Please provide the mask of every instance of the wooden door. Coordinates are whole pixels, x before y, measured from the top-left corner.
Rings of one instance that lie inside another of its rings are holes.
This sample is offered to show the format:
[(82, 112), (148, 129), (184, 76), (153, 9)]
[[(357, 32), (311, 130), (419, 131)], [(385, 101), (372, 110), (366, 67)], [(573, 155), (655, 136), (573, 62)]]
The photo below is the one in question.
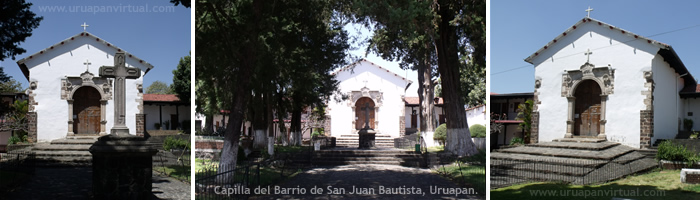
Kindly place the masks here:
[(100, 100), (101, 96), (99, 92), (95, 88), (89, 87), (81, 87), (74, 93), (73, 98), (74, 99), (73, 106), (74, 121), (73, 132), (77, 134), (99, 134), (100, 130), (101, 112)]
[[(373, 100), (367, 97), (363, 97), (359, 99), (358, 99), (355, 105), (355, 116), (356, 118), (355, 127), (357, 130), (362, 129), (365, 125), (367, 118), (369, 118), (369, 126), (371, 129), (375, 129), (375, 107)], [(364, 108), (367, 107), (367, 109)]]
[(170, 124), (171, 126), (169, 130), (174, 130), (179, 128), (179, 123), (178, 116), (175, 114), (171, 114), (171, 121), (170, 119), (171, 123)]
[(418, 128), (417, 125), (417, 114), (413, 113), (411, 116), (411, 128)]
[(576, 101), (575, 99), (574, 128), (574, 135), (578, 136), (593, 137), (597, 136), (600, 132), (601, 104), (601, 90), (597, 83), (590, 80), (582, 82), (577, 88), (575, 93)]

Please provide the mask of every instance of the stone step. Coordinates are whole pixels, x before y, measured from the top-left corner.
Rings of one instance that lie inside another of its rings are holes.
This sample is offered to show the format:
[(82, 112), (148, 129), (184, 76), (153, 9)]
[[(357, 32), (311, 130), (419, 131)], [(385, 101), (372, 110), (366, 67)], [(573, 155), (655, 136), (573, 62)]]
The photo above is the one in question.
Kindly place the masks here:
[(551, 140), (554, 142), (566, 142), (583, 143), (593, 143), (606, 142), (606, 139), (594, 138), (580, 137), (577, 137), (573, 138), (563, 138)]
[(619, 145), (619, 143), (608, 142), (590, 143), (565, 142), (540, 142), (542, 143), (529, 144), (526, 146), (538, 147), (561, 148), (571, 149), (590, 150), (602, 150)]
[(621, 178), (628, 175), (656, 168), (658, 165), (655, 160), (651, 159), (643, 158), (624, 164), (617, 163), (611, 162), (593, 171), (578, 181), (574, 182), (574, 184), (588, 184), (605, 182)]
[(92, 157), (92, 154), (88, 151), (48, 151), (38, 150), (33, 152), (37, 153), (36, 154), (37, 158), (48, 157)]
[(621, 164), (626, 164), (630, 162), (635, 161), (646, 157), (642, 154), (636, 151), (633, 151), (616, 158), (611, 162), (613, 162)]
[(58, 145), (67, 145), (82, 144), (91, 145), (98, 140), (90, 139), (59, 139), (51, 141), (51, 144)]
[(34, 150), (43, 151), (52, 151), (56, 150), (61, 151), (89, 151), (89, 149), (91, 145), (81, 144), (72, 144), (56, 145), (42, 144), (38, 144), (33, 147)]
[(64, 139), (75, 140), (75, 139), (79, 140), (84, 139), (92, 140), (96, 140), (101, 136), (68, 136)]
[(636, 151), (638, 152), (646, 157), (646, 158), (655, 159), (658, 152), (658, 149), (654, 149), (650, 148), (651, 149), (640, 149)]
[(556, 157), (539, 155), (521, 154), (509, 153), (495, 152), (490, 153), (491, 162), (494, 162), (496, 160), (511, 160), (529, 162), (537, 162), (542, 163), (563, 165), (572, 166), (598, 166), (606, 163), (607, 162), (602, 160), (598, 160), (575, 158), (568, 158)]
[(316, 159), (320, 160), (329, 161), (400, 161), (420, 161), (424, 158), (407, 158), (387, 157), (323, 157), (321, 158), (317, 157)]
[(524, 154), (539, 155), (552, 156), (556, 157), (577, 158), (590, 159), (611, 160), (617, 157), (635, 150), (630, 147), (618, 145), (600, 151), (590, 150), (569, 149), (555, 148), (550, 148), (530, 146), (524, 146), (504, 149), (498, 150), (499, 152)]
[(396, 161), (313, 161), (312, 163), (313, 165), (324, 166), (348, 165), (353, 164), (374, 164), (389, 165), (393, 165), (411, 167), (423, 167), (425, 163), (418, 161), (400, 161), (402, 162)]

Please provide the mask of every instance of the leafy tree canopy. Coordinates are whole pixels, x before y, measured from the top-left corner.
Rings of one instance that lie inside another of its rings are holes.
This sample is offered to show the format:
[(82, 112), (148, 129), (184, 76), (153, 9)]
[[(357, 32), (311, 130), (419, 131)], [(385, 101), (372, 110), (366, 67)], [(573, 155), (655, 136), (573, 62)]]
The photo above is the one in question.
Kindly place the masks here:
[(154, 81), (151, 85), (147, 87), (146, 92), (146, 94), (174, 94), (171, 88), (165, 83), (161, 81)]
[(191, 82), (191, 72), (190, 54), (180, 59), (179, 63), (176, 70), (173, 70), (173, 84), (171, 85), (173, 93), (177, 94), (181, 101), (186, 102), (190, 102)]
[(26, 3), (25, 0), (5, 0), (0, 5), (0, 62), (9, 57), (14, 60), (15, 56), (26, 52), (24, 48), (19, 47), (19, 43), (23, 42), (28, 37), (32, 35), (32, 30), (38, 27), (40, 22), (44, 17), (37, 17), (30, 9), (32, 3)]

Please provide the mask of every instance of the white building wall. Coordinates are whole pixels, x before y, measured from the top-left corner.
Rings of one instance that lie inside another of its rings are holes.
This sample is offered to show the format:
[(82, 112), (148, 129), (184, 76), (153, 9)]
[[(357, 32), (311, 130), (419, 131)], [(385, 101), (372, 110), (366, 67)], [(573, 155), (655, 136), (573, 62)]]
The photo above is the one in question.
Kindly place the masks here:
[(663, 57), (657, 55), (654, 59), (652, 65), (654, 84), (655, 82), (654, 95), (654, 136), (651, 142), (654, 143), (655, 139), (671, 139), (675, 137), (678, 132), (679, 124), (682, 120), (683, 103), (682, 103), (678, 93), (683, 87), (683, 83), (678, 74), (665, 62)]
[[(689, 98), (681, 99), (681, 102), (682, 100), (684, 107), (684, 111), (680, 114), (684, 116), (683, 117), (683, 118), (687, 118), (693, 120), (693, 130), (696, 131), (700, 130), (700, 99), (698, 98), (694, 98)], [(690, 116), (686, 115), (690, 112), (692, 112), (692, 116)]]
[(485, 114), (485, 110), (486, 106), (482, 106), (471, 110), (467, 110), (466, 112), (467, 120), (469, 127), (470, 127), (475, 124), (480, 124), (486, 126), (487, 122), (487, 119)]
[[(405, 113), (405, 105), (402, 97), (405, 93), (404, 89), (408, 82), (400, 77), (377, 67), (366, 61), (362, 61), (353, 68), (337, 72), (335, 77), (339, 82), (339, 89), (343, 94), (347, 94), (352, 91), (359, 91), (366, 86), (371, 91), (378, 91), (383, 93), (382, 105), (375, 107), (377, 113), (374, 118), (379, 122), (376, 130), (380, 134), (389, 135), (392, 137), (400, 137), (400, 130), (399, 117), (406, 117), (401, 115)], [(351, 99), (340, 102), (332, 100), (328, 103), (329, 110), (328, 112), (332, 118), (331, 122), (332, 136), (338, 137), (342, 135), (354, 134), (352, 124), (354, 117), (352, 107), (355, 103)]]
[[(25, 63), (30, 70), (30, 81), (37, 81), (37, 87), (34, 91), (35, 96), (37, 117), (37, 139), (41, 142), (67, 137), (68, 129), (68, 102), (61, 98), (61, 80), (67, 76), (78, 77), (87, 69), (83, 64), (87, 59), (92, 63), (88, 69), (96, 78), (99, 74), (98, 69), (102, 66), (113, 66), (116, 50), (93, 40), (89, 37), (76, 37), (75, 40), (67, 43), (32, 59), (28, 59)], [(142, 76), (137, 79), (126, 79), (126, 124), (131, 134), (136, 135), (135, 120), (135, 114), (139, 113), (137, 98), (138, 91), (136, 90), (137, 84), (143, 82), (143, 74), (147, 68), (136, 60), (127, 57), (126, 67), (136, 67), (142, 69)], [(106, 130), (107, 134), (113, 126), (114, 114), (114, 94), (106, 106)]]
[(541, 52), (533, 61), (535, 65), (535, 76), (542, 79), (538, 98), (542, 102), (539, 106), (540, 117), (539, 142), (545, 142), (564, 137), (566, 130), (567, 110), (568, 106), (567, 99), (561, 96), (562, 86), (562, 73), (566, 70), (578, 69), (585, 63), (587, 58), (583, 53), (589, 48), (593, 53), (590, 57), (590, 62), (597, 67), (607, 66), (608, 64), (615, 69), (614, 88), (614, 94), (608, 96), (606, 116), (607, 121), (606, 128), (607, 140), (615, 142), (619, 142), (628, 146), (639, 147), (640, 121), (639, 111), (645, 108), (643, 102), (644, 96), (640, 94), (644, 89), (643, 71), (651, 69), (652, 60), (658, 51), (658, 47), (647, 44), (643, 40), (632, 41), (618, 30), (612, 30), (594, 23), (586, 23), (581, 26), (549, 47), (549, 50)]
[[(144, 112), (146, 115), (146, 130), (155, 130), (155, 123), (160, 123), (160, 116), (159, 112), (160, 110), (158, 105), (144, 105)], [(178, 112), (175, 105), (162, 105), (162, 122), (169, 121), (171, 120), (171, 115), (178, 114)], [(176, 107), (179, 111), (179, 121), (181, 123), (185, 120), (190, 120), (191, 117), (190, 112), (190, 107), (181, 105)], [(171, 126), (174, 123), (170, 122)], [(182, 128), (182, 123), (181, 126)]]

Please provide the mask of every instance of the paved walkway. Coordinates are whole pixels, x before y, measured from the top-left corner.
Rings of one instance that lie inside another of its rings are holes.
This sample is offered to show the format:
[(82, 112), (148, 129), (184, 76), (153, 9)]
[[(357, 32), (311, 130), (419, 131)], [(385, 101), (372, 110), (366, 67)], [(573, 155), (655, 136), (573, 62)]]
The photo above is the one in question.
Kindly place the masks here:
[[(484, 199), (484, 196), (460, 194), (455, 196), (454, 191), (465, 191), (455, 184), (433, 173), (428, 169), (422, 169), (388, 165), (360, 164), (356, 165), (346, 165), (329, 168), (316, 168), (308, 170), (277, 186), (270, 186), (271, 195), (261, 195), (252, 197), (251, 199)], [(311, 194), (313, 187), (322, 189), (321, 194)], [(390, 193), (404, 193), (402, 194), (386, 194), (388, 189)], [(281, 190), (288, 187), (288, 190)], [(288, 194), (280, 194), (285, 192)]]
[[(38, 167), (35, 172), (35, 174), (28, 182), (12, 191), (1, 199), (89, 199), (92, 195), (92, 167), (86, 167), (47, 168)], [(154, 171), (153, 182), (153, 199), (191, 199), (190, 183), (186, 183), (167, 177), (158, 177)]]

